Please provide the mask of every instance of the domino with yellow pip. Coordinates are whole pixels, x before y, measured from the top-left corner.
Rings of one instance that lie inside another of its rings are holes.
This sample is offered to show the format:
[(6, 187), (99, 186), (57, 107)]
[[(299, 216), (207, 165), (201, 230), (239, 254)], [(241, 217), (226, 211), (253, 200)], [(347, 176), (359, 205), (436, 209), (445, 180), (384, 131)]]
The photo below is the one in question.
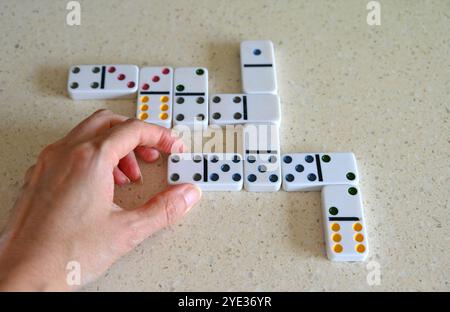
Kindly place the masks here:
[(173, 85), (173, 69), (170, 67), (145, 67), (140, 69), (139, 82), (139, 90), (137, 102), (137, 118), (146, 122), (159, 125), (167, 128), (171, 128), (172, 122), (172, 107)]
[(360, 189), (356, 186), (352, 185), (330, 185), (322, 187), (322, 203), (324, 231), (327, 255), (330, 260), (335, 261), (364, 261), (367, 257), (369, 250), (367, 239), (366, 224), (365, 225), (361, 193)]

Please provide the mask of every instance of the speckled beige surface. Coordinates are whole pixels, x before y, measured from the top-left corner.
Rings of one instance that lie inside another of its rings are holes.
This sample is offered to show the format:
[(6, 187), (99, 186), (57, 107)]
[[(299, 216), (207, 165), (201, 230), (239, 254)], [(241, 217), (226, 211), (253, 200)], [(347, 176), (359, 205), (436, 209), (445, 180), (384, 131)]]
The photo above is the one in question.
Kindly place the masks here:
[[(366, 1), (244, 1), (134, 1), (82, 1), (82, 26), (74, 27), (65, 26), (65, 1), (28, 1), (2, 0), (0, 4), (0, 119), (0, 177), (0, 220), (2, 226), (19, 190), (24, 173), (44, 146), (60, 137), (86, 116), (103, 107), (130, 116), (134, 116), (134, 101), (71, 101), (64, 90), (69, 65), (84, 63), (131, 63), (139, 65), (206, 66), (210, 72), (210, 92), (240, 92), (239, 41), (246, 39), (270, 39), (275, 43), (283, 118), (281, 130), (282, 151), (353, 151), (358, 159), (371, 248), (370, 260), (380, 264), (381, 285), (368, 286), (366, 264), (332, 263), (325, 258), (321, 224), (320, 193), (209, 193), (183, 222), (152, 237), (112, 267), (104, 277), (89, 286), (85, 290), (289, 290), (450, 290), (450, 192), (450, 135), (449, 122), (450, 104), (450, 1), (382, 1), (382, 26), (369, 27), (366, 22)], [(166, 164), (161, 160), (156, 166), (144, 166), (145, 184), (127, 187), (117, 192), (117, 201), (126, 206), (138, 205), (163, 188)]]

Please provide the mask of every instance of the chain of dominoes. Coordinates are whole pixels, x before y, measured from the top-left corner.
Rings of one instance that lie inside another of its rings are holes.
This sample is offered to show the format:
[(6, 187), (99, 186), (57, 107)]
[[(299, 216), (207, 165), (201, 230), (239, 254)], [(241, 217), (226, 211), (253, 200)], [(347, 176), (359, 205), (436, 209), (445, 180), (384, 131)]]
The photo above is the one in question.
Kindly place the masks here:
[(134, 65), (77, 65), (71, 67), (67, 86), (69, 94), (74, 100), (132, 98), (137, 97), (136, 117), (141, 120), (168, 128), (180, 125), (191, 127), (198, 121), (204, 129), (208, 124), (221, 126), (243, 124), (243, 154), (231, 153), (193, 153), (171, 154), (168, 159), (168, 184), (192, 183), (207, 191), (240, 191), (243, 187), (249, 192), (277, 192), (282, 184), (284, 191), (314, 191), (321, 190), (324, 232), (328, 259), (336, 261), (364, 261), (368, 254), (368, 247), (361, 195), (358, 185), (359, 177), (355, 156), (351, 153), (310, 153), (280, 154), (279, 128), (281, 119), (280, 100), (278, 96), (274, 50), (272, 41), (243, 41), (240, 47), (242, 84), (243, 94), (214, 94), (208, 97), (208, 69), (200, 67), (173, 68), (168, 66), (139, 68)]

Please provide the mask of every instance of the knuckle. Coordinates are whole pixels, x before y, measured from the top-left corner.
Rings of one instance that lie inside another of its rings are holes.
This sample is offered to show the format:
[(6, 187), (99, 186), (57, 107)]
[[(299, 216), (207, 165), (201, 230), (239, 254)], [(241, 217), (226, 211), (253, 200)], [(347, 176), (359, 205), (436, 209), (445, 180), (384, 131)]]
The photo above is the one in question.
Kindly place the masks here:
[(51, 159), (53, 158), (57, 151), (57, 147), (56, 142), (45, 147), (40, 153), (38, 157), (38, 161), (43, 162), (47, 162)]
[[(152, 210), (156, 209), (158, 212), (158, 217), (153, 219), (155, 223), (154, 225), (160, 228), (164, 227), (171, 224), (175, 223), (178, 218), (179, 212), (183, 210), (185, 204), (184, 200), (180, 200), (180, 198), (171, 196), (167, 196), (166, 194), (159, 194), (154, 197), (148, 202), (148, 206)], [(149, 209), (143, 209), (136, 216), (135, 222), (139, 223), (139, 220), (145, 219), (149, 217)]]
[(178, 216), (178, 211), (182, 211), (184, 207), (182, 206), (185, 205), (184, 201), (180, 200), (177, 198), (170, 197), (168, 196), (164, 196), (163, 201), (163, 206), (167, 225), (171, 225), (172, 224), (177, 220)]
[(31, 178), (35, 170), (36, 166), (37, 165), (32, 165), (26, 172), (25, 174), (23, 188), (26, 188), (30, 183)]
[(93, 116), (104, 116), (112, 114), (113, 113), (109, 110), (103, 108), (98, 110), (93, 113)]
[(142, 121), (135, 118), (131, 118), (127, 120), (126, 119), (125, 124), (129, 125), (133, 127), (139, 128), (143, 127), (144, 123)]
[(74, 146), (70, 152), (70, 156), (74, 162), (83, 162), (90, 161), (95, 153), (96, 153), (96, 149), (94, 145), (90, 143), (86, 142)]
[(32, 166), (28, 168), (25, 174), (25, 178), (28, 179), (30, 177), (34, 170), (36, 166), (37, 165), (32, 165)]
[(106, 137), (104, 138), (103, 138), (94, 142), (93, 144), (94, 148), (98, 153), (99, 155), (103, 157), (103, 156), (107, 157), (113, 155), (114, 155), (115, 148), (114, 147), (110, 140)]
[(153, 225), (158, 228), (162, 228), (166, 226), (174, 224), (177, 220), (179, 216), (179, 212), (184, 210), (185, 201), (179, 198), (160, 194), (152, 198), (148, 203), (148, 207), (152, 208), (139, 210), (132, 222), (135, 225), (140, 223), (142, 219), (147, 219), (152, 215), (148, 212), (151, 210), (154, 211), (155, 208), (158, 212), (158, 217), (151, 217), (153, 220)]
[(180, 141), (180, 143), (179, 143), (175, 143), (176, 141), (174, 142), (170, 131), (168, 131), (162, 130), (160, 133), (160, 137), (158, 143), (158, 144), (162, 150), (167, 151), (172, 151), (176, 152), (176, 149), (180, 149), (180, 144), (184, 144)]

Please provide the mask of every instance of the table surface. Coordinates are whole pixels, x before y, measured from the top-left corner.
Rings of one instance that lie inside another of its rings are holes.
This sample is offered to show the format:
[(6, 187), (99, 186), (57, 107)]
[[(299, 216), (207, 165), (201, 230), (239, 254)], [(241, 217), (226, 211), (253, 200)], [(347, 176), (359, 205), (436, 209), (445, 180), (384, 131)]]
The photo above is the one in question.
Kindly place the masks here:
[[(91, 290), (207, 290), (289, 291), (300, 290), (450, 290), (450, 237), (448, 233), (450, 217), (450, 159), (449, 102), (450, 78), (450, 1), (382, 1), (380, 26), (367, 26), (366, 1), (240, 1), (130, 1), (112, 0), (82, 1), (81, 26), (66, 26), (66, 1), (25, 1), (5, 0), (0, 3), (0, 25), (2, 40), (0, 48), (0, 147), (0, 175), (3, 180), (0, 187), (0, 225), (4, 225), (10, 209), (19, 192), (24, 173), (44, 146), (58, 139), (81, 120), (99, 108), (106, 108), (128, 116), (135, 115), (135, 100), (75, 102), (69, 99), (65, 90), (68, 67), (73, 64), (126, 63), (139, 65), (204, 66), (209, 68), (209, 92), (240, 92), (239, 42), (248, 39), (271, 39), (275, 45), (279, 90), (282, 103), (281, 152), (352, 151), (357, 155), (371, 252), (367, 263), (332, 263), (325, 258), (319, 192), (235, 193), (205, 193), (202, 202), (180, 223), (156, 234), (114, 265), (102, 278), (84, 289)], [(162, 160), (155, 165), (143, 165), (145, 184), (121, 188), (116, 195), (117, 203), (127, 207), (136, 206), (165, 187), (166, 161)], [(368, 283), (374, 268), (379, 268), (382, 277), (379, 286)]]

